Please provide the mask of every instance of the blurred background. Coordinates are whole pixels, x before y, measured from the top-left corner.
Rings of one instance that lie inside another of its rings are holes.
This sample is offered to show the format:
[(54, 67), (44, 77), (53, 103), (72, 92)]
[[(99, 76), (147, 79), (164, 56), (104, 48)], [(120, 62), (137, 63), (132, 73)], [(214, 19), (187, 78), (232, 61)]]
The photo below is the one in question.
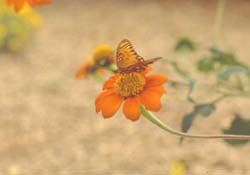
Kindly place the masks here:
[[(198, 140), (186, 139), (180, 146), (178, 137), (168, 134), (142, 118), (136, 122), (129, 121), (119, 112), (113, 119), (105, 120), (95, 113), (94, 102), (97, 95), (101, 90), (101, 85), (91, 78), (87, 80), (75, 80), (75, 73), (78, 68), (91, 54), (94, 48), (101, 44), (109, 44), (115, 49), (120, 40), (127, 38), (131, 40), (139, 54), (146, 58), (161, 56), (165, 59), (177, 59), (174, 49), (177, 39), (182, 36), (188, 36), (199, 42), (201, 50), (191, 56), (197, 56), (214, 42), (214, 22), (216, 7), (216, 0), (202, 1), (197, 0), (179, 1), (170, 0), (160, 1), (120, 1), (54, 0), (51, 4), (35, 7), (34, 10), (41, 19), (33, 21), (29, 26), (40, 26), (31, 30), (25, 29), (25, 35), (29, 34), (29, 38), (20, 40), (26, 45), (20, 44), (5, 44), (0, 51), (0, 159), (0, 174), (7, 175), (53, 175), (108, 174), (121, 175), (125, 174), (166, 175), (170, 174), (170, 168), (174, 161), (183, 161), (188, 175), (220, 175), (225, 174), (229, 175), (250, 174), (249, 158), (250, 146), (246, 145), (236, 148), (228, 145), (222, 140)], [(249, 64), (250, 28), (250, 0), (227, 0), (222, 25), (222, 37), (218, 42), (222, 48), (226, 48), (234, 52), (242, 62)], [(193, 133), (215, 134), (221, 133), (221, 128), (227, 128), (235, 113), (243, 113), (250, 116), (249, 100), (237, 98), (233, 100), (228, 99), (219, 104), (217, 111), (209, 118), (198, 118), (190, 130)], [(180, 131), (182, 116), (192, 109), (191, 105), (182, 99), (183, 92), (168, 86), (168, 94), (179, 98), (170, 98), (163, 100), (163, 109), (157, 115), (166, 123)], [(174, 79), (170, 67), (163, 62), (154, 63), (154, 73), (166, 74), (170, 79)], [(192, 66), (192, 62), (186, 61), (186, 67)], [(5, 33), (1, 29), (0, 24), (0, 35)]]

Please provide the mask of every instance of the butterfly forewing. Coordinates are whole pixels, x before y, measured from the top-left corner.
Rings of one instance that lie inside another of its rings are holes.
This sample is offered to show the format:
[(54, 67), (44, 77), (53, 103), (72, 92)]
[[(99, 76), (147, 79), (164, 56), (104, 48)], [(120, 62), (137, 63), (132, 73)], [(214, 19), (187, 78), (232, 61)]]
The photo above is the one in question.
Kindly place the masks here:
[(117, 66), (119, 70), (125, 70), (134, 65), (140, 64), (139, 63), (144, 61), (144, 59), (140, 56), (137, 54), (132, 45), (130, 41), (126, 39), (124, 39), (119, 43), (117, 51)]

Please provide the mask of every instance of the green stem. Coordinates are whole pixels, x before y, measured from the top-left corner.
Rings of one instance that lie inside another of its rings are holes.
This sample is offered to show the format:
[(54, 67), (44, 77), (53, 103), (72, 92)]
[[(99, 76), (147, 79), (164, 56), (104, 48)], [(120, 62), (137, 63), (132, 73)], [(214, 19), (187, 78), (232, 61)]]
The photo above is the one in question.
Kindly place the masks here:
[(227, 0), (217, 0), (216, 11), (215, 22), (214, 26), (215, 44), (216, 42), (220, 37), (221, 35), (221, 27), (223, 14), (225, 5), (225, 1)]
[(240, 93), (236, 94), (230, 93), (223, 93), (223, 95), (222, 95), (218, 98), (213, 101), (212, 103), (217, 103), (225, 99), (225, 98), (236, 97), (246, 98), (250, 98), (250, 92), (246, 92), (244, 93)]
[(160, 120), (152, 113), (148, 111), (142, 106), (140, 106), (140, 109), (143, 116), (156, 125), (166, 131), (174, 135), (176, 135), (182, 137), (190, 138), (205, 139), (221, 139), (238, 140), (250, 140), (250, 136), (246, 135), (200, 135), (185, 133), (175, 130), (171, 128), (165, 124)]
[(236, 77), (237, 85), (237, 89), (241, 90), (239, 91), (244, 91), (244, 86), (242, 81), (239, 75), (237, 76)]
[(185, 70), (179, 67), (180, 66), (176, 63), (178, 62), (172, 61), (167, 61), (168, 65), (169, 63), (178, 75), (179, 75), (184, 79), (189, 81), (190, 80), (189, 73)]
[(223, 95), (219, 97), (212, 102), (212, 104), (215, 104), (223, 100), (227, 97), (230, 97), (228, 95), (224, 94)]
[(92, 76), (94, 79), (100, 83), (103, 83), (104, 81), (104, 80), (101, 76), (96, 73), (93, 73)]

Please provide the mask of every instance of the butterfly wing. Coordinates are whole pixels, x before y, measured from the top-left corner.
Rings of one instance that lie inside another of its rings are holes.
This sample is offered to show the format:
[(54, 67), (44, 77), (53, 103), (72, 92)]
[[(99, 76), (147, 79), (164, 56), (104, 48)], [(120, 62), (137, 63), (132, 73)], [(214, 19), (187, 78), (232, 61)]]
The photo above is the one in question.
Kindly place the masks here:
[(116, 62), (117, 62), (118, 71), (126, 71), (130, 68), (136, 66), (134, 65), (139, 65), (144, 62), (144, 59), (140, 56), (137, 54), (132, 45), (130, 41), (126, 39), (123, 39), (119, 44), (117, 50)]
[(148, 65), (148, 64), (152, 64), (157, 61), (163, 58), (161, 57), (155, 57), (157, 58), (153, 58), (145, 60), (143, 64)]
[(149, 64), (152, 64), (156, 61), (163, 58), (159, 57), (158, 57), (156, 58), (148, 59), (142, 62), (135, 65), (130, 66), (126, 71), (127, 72), (139, 72), (143, 71), (147, 68)]

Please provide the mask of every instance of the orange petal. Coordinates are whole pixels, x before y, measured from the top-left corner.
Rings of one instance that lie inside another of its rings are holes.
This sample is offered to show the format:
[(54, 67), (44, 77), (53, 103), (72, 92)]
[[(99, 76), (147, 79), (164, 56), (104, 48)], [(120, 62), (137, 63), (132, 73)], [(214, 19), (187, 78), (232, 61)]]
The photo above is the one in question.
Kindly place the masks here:
[(114, 84), (116, 80), (118, 75), (116, 74), (112, 76), (106, 81), (105, 82), (103, 86), (103, 89), (110, 89), (114, 87)]
[(20, 11), (23, 6), (24, 6), (25, 2), (25, 0), (11, 0), (13, 1), (9, 1), (8, 4), (12, 4), (10, 3), (14, 4), (14, 7), (16, 12)]
[(76, 74), (76, 78), (79, 78), (77, 79), (84, 77), (82, 78), (86, 78), (88, 75), (88, 74), (91, 70), (92, 68), (93, 70), (94, 63), (92, 59), (91, 58), (89, 59), (83, 64), (81, 66), (77, 71)]
[(150, 66), (149, 66), (141, 73), (145, 75), (154, 69)]
[(97, 112), (102, 111), (102, 114), (104, 118), (109, 118), (113, 116), (116, 113), (120, 106), (123, 100), (124, 99), (120, 96), (119, 96), (112, 91), (105, 91), (104, 93), (99, 95), (96, 100), (96, 110)]
[(161, 95), (157, 92), (146, 90), (144, 90), (140, 95), (140, 99), (142, 103), (145, 107), (147, 109), (151, 111), (153, 111), (158, 112), (161, 108), (162, 107), (161, 102)]
[(141, 103), (139, 97), (134, 97), (132, 98), (128, 98), (125, 102), (123, 108), (123, 112), (127, 118), (133, 121), (135, 121), (139, 119), (140, 115), (140, 107)]
[(110, 63), (114, 63), (115, 61), (115, 57), (113, 56), (109, 56), (108, 59)]
[(162, 85), (164, 83), (168, 81), (168, 78), (167, 77), (163, 75), (159, 75), (155, 74), (156, 75), (151, 75), (146, 77), (146, 86), (144, 87), (150, 87)]
[(166, 89), (162, 86), (153, 86), (151, 87), (146, 87), (145, 90), (152, 91), (159, 94), (160, 95), (164, 95), (162, 94), (166, 93)]
[(86, 67), (87, 66), (83, 65), (77, 70), (76, 74), (76, 78), (79, 79), (83, 77), (86, 78), (87, 76), (87, 72)]
[(101, 92), (97, 97), (95, 101), (96, 111), (97, 113), (101, 111), (101, 105), (103, 101), (102, 99), (109, 95), (113, 93), (113, 91), (103, 91), (105, 92)]
[(13, 3), (13, 0), (6, 0), (7, 4), (10, 5)]
[(97, 71), (98, 75), (103, 76), (105, 75), (106, 69), (101, 67), (97, 69)]
[(52, 1), (50, 0), (28, 0), (28, 2), (31, 6), (35, 5), (42, 4), (50, 3)]

